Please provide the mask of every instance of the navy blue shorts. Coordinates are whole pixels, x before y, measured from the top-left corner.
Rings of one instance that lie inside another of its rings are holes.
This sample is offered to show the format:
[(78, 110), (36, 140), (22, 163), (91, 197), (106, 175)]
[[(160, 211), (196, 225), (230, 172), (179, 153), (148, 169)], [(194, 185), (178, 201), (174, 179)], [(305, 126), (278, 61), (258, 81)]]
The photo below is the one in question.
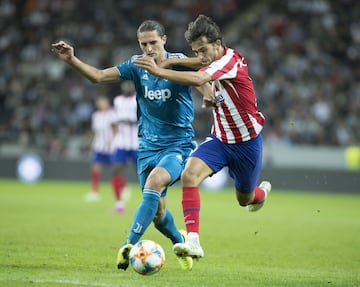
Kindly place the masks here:
[(137, 150), (130, 150), (120, 149), (116, 149), (111, 158), (112, 164), (117, 164), (124, 165), (128, 162), (129, 158), (133, 162), (134, 166), (137, 166), (137, 162), (138, 156)]
[(262, 138), (260, 134), (257, 137), (245, 142), (233, 144), (225, 144), (213, 135), (209, 135), (204, 142), (200, 144), (196, 150), (191, 155), (191, 157), (196, 157), (201, 159), (216, 173), (226, 166), (227, 166), (230, 177), (234, 180), (234, 184), (237, 191), (243, 193), (251, 193), (256, 186), (261, 171), (262, 161)]
[(112, 161), (111, 160), (112, 155), (109, 153), (102, 153), (93, 151), (91, 161), (93, 164), (98, 163), (96, 164), (107, 165), (111, 165)]

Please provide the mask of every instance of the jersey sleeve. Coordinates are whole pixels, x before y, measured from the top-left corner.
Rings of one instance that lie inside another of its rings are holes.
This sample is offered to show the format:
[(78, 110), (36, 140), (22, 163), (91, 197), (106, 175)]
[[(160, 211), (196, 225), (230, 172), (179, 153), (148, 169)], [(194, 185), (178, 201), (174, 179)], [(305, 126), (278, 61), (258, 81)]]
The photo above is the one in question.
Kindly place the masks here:
[(245, 60), (239, 53), (235, 53), (235, 51), (231, 49), (226, 49), (226, 53), (223, 57), (216, 61), (215, 61), (208, 66), (201, 68), (201, 71), (204, 71), (210, 75), (212, 80), (228, 80), (243, 77), (248, 77), (248, 70), (247, 65)]
[(136, 68), (137, 68), (134, 64), (134, 59), (140, 56), (136, 55), (134, 56), (133, 56), (128, 60), (117, 65), (114, 67), (117, 69), (122, 80), (134, 80), (135, 78), (136, 72)]

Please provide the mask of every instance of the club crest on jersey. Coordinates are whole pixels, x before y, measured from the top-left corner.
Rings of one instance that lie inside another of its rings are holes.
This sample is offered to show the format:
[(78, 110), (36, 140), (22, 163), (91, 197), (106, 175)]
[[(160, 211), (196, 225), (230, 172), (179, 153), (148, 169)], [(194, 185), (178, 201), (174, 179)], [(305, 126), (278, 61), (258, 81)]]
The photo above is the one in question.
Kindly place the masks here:
[(219, 92), (216, 92), (215, 95), (215, 100), (217, 104), (223, 102), (225, 99), (223, 95)]
[(161, 100), (164, 102), (167, 100), (171, 98), (171, 90), (169, 89), (161, 89), (149, 90), (147, 86), (145, 86), (145, 89), (144, 98), (151, 100)]

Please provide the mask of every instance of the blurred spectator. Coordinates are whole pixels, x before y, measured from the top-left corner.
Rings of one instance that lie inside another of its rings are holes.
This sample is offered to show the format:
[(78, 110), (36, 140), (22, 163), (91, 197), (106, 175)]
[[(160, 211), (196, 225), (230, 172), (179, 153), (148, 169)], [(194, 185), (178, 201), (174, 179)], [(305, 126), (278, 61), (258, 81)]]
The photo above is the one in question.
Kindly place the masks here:
[[(224, 0), (172, 1), (158, 0), (145, 7), (146, 1), (84, 0), (75, 1), (67, 0), (24, 0), (20, 1), (0, 0), (0, 63), (2, 72), (0, 76), (0, 144), (22, 145), (25, 149), (34, 148), (53, 157), (71, 157), (82, 153), (86, 159), (93, 101), (96, 94), (116, 94), (119, 88), (116, 84), (96, 87), (68, 69), (62, 61), (57, 61), (50, 52), (50, 44), (61, 38), (77, 45), (78, 57), (90, 59), (90, 63), (99, 67), (111, 66), (127, 58), (139, 49), (134, 38), (136, 28), (141, 21), (151, 18), (158, 20), (166, 25), (169, 38), (178, 40), (168, 42), (168, 51), (182, 51), (192, 55), (183, 35), (188, 22), (192, 20), (201, 12), (212, 17), (229, 33), (225, 37), (225, 43), (239, 50), (246, 56), (258, 95), (259, 107), (268, 120), (263, 134), (265, 143), (301, 144), (343, 146), (360, 143), (360, 6), (356, 0), (327, 0), (305, 1), (298, 0), (278, 1), (250, 1)], [(200, 139), (207, 134), (210, 127), (208, 110), (197, 109), (194, 126)]]
[(230, 42), (245, 55), (249, 55), (248, 60), (250, 71), (257, 90), (260, 108), (264, 113), (268, 121), (264, 133), (265, 143), (282, 142), (288, 144), (298, 144), (344, 146), (352, 144), (360, 145), (360, 106), (359, 81), (360, 59), (360, 4), (353, 0), (331, 1), (323, 0), (311, 1), (290, 0), (281, 2), (271, 1), (253, 6), (247, 13), (246, 21), (241, 22), (240, 28)]

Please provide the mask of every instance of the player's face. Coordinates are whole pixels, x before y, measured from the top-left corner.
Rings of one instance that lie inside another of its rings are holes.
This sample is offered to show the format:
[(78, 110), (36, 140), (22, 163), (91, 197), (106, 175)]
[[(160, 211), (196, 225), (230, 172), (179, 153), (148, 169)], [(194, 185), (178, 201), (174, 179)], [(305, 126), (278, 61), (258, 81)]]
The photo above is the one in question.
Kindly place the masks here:
[(105, 110), (109, 108), (109, 103), (108, 99), (107, 99), (103, 97), (98, 97), (96, 101), (96, 105), (99, 110)]
[(214, 41), (216, 42), (209, 43), (206, 37), (203, 37), (198, 40), (193, 42), (191, 45), (192, 49), (195, 54), (200, 60), (203, 66), (209, 65), (214, 61), (218, 59), (222, 56), (223, 50), (223, 48), (220, 40)]
[(166, 35), (165, 35), (161, 37), (159, 36), (157, 31), (155, 30), (153, 31), (148, 31), (142, 32), (138, 34), (138, 41), (141, 49), (145, 55), (152, 57), (155, 61), (163, 59), (165, 56), (165, 50), (164, 46), (166, 42)]

